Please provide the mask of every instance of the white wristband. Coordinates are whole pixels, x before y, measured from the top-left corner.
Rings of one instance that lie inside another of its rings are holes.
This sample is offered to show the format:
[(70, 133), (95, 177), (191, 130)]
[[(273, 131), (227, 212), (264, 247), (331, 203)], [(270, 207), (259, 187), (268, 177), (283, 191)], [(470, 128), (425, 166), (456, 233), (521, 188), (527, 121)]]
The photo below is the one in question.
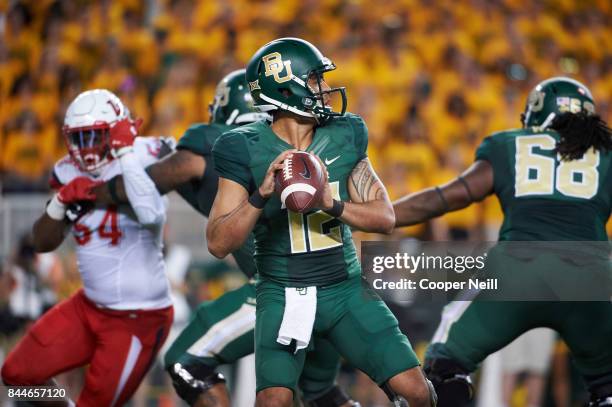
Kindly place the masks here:
[(46, 212), (49, 217), (53, 219), (58, 221), (62, 221), (65, 217), (66, 209), (66, 205), (60, 202), (56, 193), (48, 204), (46, 208)]

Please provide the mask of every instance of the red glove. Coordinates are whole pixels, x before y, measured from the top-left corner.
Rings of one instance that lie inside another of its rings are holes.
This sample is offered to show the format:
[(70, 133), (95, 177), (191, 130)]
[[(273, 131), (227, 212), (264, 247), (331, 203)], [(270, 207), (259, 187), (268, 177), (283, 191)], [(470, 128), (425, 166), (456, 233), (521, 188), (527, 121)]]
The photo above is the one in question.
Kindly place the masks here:
[(48, 203), (46, 209), (48, 216), (57, 221), (63, 221), (67, 215), (69, 220), (73, 221), (86, 212), (93, 208), (96, 196), (92, 189), (96, 186), (101, 184), (101, 181), (95, 181), (85, 177), (77, 177), (67, 184), (61, 187), (58, 192)]
[(95, 181), (86, 177), (77, 177), (66, 185), (61, 187), (57, 195), (58, 201), (65, 205), (66, 205), (82, 201), (95, 201), (96, 196), (92, 189), (102, 183), (101, 181)]
[(112, 124), (110, 130), (110, 140), (111, 152), (115, 158), (120, 157), (128, 152), (132, 151), (132, 148), (135, 137), (138, 135), (139, 129), (142, 123), (141, 119), (134, 121), (130, 119), (126, 118)]

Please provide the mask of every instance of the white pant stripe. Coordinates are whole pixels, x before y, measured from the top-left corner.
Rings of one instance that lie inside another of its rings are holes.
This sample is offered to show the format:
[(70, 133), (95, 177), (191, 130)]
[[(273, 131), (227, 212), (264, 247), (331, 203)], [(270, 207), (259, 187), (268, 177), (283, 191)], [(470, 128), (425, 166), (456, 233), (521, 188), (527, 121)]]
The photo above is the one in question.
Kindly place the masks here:
[(130, 348), (125, 362), (123, 368), (120, 378), (119, 383), (114, 396), (111, 406), (114, 406), (119, 397), (123, 390), (135, 366), (139, 356), (142, 349), (142, 345), (140, 341), (136, 336), (132, 336), (131, 341)]
[(432, 339), (431, 343), (445, 343), (448, 338), (449, 332), (453, 324), (461, 317), (472, 301), (453, 301), (444, 308), (441, 321)]
[(187, 353), (200, 357), (205, 356), (209, 357), (219, 353), (227, 344), (255, 328), (255, 306), (248, 304), (243, 304), (237, 311), (231, 314), (226, 318), (213, 325), (210, 329), (187, 350)]

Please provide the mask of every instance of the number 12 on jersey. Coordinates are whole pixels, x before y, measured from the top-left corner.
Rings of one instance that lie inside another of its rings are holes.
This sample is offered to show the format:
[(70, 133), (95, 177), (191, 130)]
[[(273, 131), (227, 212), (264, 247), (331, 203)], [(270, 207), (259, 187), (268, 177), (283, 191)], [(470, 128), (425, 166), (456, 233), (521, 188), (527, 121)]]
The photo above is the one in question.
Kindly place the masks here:
[(557, 166), (555, 159), (533, 152), (536, 147), (542, 150), (554, 150), (556, 146), (556, 141), (552, 136), (544, 135), (520, 136), (516, 138), (515, 196), (544, 195), (552, 195), (556, 189), (562, 195), (578, 198), (589, 199), (596, 195), (599, 182), (599, 175), (597, 168), (600, 162), (599, 152), (593, 149), (588, 150), (581, 159), (569, 161), (560, 161)]
[[(304, 214), (293, 212), (288, 210), (288, 217), (291, 251), (293, 254), (324, 250), (343, 245), (341, 227), (338, 220), (321, 211), (308, 214)], [(329, 183), (334, 199), (340, 199), (339, 188), (339, 181)]]

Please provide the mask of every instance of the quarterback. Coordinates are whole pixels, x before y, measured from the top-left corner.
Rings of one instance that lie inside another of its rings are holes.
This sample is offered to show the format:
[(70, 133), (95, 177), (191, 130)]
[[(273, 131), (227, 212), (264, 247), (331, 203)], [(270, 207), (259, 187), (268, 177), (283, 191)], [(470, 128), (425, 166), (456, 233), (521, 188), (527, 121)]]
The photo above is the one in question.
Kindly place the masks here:
[[(351, 235), (350, 227), (372, 232), (390, 233), (394, 226), (393, 210), (384, 187), (372, 169), (367, 157), (367, 127), (360, 117), (346, 112), (345, 88), (330, 88), (325, 82), (323, 74), (336, 68), (334, 64), (309, 42), (295, 38), (283, 38), (268, 43), (255, 53), (247, 67), (246, 78), (256, 107), (272, 113), (273, 123), (258, 122), (226, 132), (214, 144), (213, 155), (219, 178), (219, 187), (207, 227), (208, 248), (213, 255), (222, 258), (240, 246), (253, 231), (255, 238), (255, 257), (258, 273), (255, 342), (257, 393), (257, 406), (291, 406), (308, 350), (318, 346), (311, 338), (325, 338), (353, 365), (364, 371), (386, 391), (390, 398), (403, 397), (414, 407), (431, 406), (434, 397), (408, 340), (399, 330), (397, 320), (382, 301), (361, 279), (361, 270)], [(317, 154), (327, 162), (328, 177), (316, 209), (303, 214), (292, 212), (282, 207), (279, 198), (273, 194), (276, 173), (295, 149)], [(330, 107), (335, 97), (341, 98), (342, 106), (337, 112)]]
[[(36, 322), (8, 356), (2, 370), (2, 380), (9, 385), (35, 385), (50, 384), (54, 375), (79, 366), (88, 365), (84, 387), (77, 401), (78, 406), (106, 406), (123, 405), (135, 391), (169, 332), (173, 314), (162, 251), (162, 230), (166, 215), (166, 203), (143, 168), (158, 160), (162, 140), (136, 137), (138, 124), (132, 121), (127, 108), (118, 97), (106, 90), (98, 89), (81, 93), (67, 108), (63, 131), (70, 154), (55, 164), (51, 185), (58, 191), (33, 227), (35, 248), (42, 252), (54, 250), (63, 242), (66, 230), (70, 228), (77, 245), (78, 266), (84, 288), (65, 301), (55, 306)], [(91, 189), (99, 182), (111, 178), (120, 173), (124, 176), (129, 205), (92, 207), (95, 196)]]
[[(530, 93), (522, 119), (522, 128), (496, 133), (484, 139), (477, 151), (475, 163), (455, 180), (440, 187), (426, 189), (403, 198), (394, 203), (397, 226), (412, 225), (454, 210), (463, 208), (492, 194), (498, 195), (504, 214), (504, 221), (499, 234), (500, 249), (506, 241), (543, 241), (602, 242), (607, 242), (605, 226), (612, 206), (612, 141), (609, 127), (595, 113), (595, 103), (589, 89), (575, 80), (564, 77), (554, 77), (539, 83)], [(490, 354), (502, 348), (528, 330), (538, 327), (549, 327), (556, 330), (568, 345), (591, 393), (590, 407), (612, 406), (612, 302), (577, 302), (495, 301), (453, 302), (444, 309), (441, 323), (426, 354), (425, 371), (435, 386), (439, 397), (439, 406), (464, 407), (472, 396), (469, 374)], [(610, 277), (608, 253), (600, 262), (595, 255), (579, 265), (556, 254), (543, 263), (536, 262), (543, 256), (494, 249), (490, 252), (488, 261), (510, 278), (518, 279), (517, 273), (527, 270), (526, 277), (541, 272), (542, 264), (551, 269), (552, 278), (561, 278), (561, 273), (582, 276), (589, 264), (595, 264), (607, 277), (601, 284), (609, 295)], [(529, 287), (522, 281), (524, 290)]]
[[(215, 300), (202, 303), (197, 309), (188, 325), (169, 348), (164, 359), (166, 369), (171, 377), (177, 394), (191, 406), (206, 407), (230, 407), (230, 401), (223, 376), (215, 371), (220, 364), (230, 364), (254, 352), (255, 305), (256, 299), (254, 279), (257, 270), (253, 257), (253, 241), (250, 237), (244, 244), (231, 253), (239, 267), (251, 281), (243, 286), (225, 294)], [(245, 124), (270, 119), (268, 114), (254, 111), (252, 100), (245, 77), (245, 69), (230, 72), (218, 83), (214, 100), (209, 106), (210, 122), (193, 124), (178, 141), (177, 150), (145, 169), (163, 194), (174, 189), (197, 211), (204, 216), (208, 216), (217, 192), (218, 176), (214, 168), (212, 147), (216, 139), (224, 132)], [(317, 341), (316, 351), (310, 352), (299, 382), (300, 389), (306, 402), (315, 407), (338, 407), (355, 405), (335, 383), (340, 363), (339, 356), (330, 344), (322, 339)], [(110, 204), (127, 202), (124, 179), (118, 177), (94, 189), (98, 199)]]

